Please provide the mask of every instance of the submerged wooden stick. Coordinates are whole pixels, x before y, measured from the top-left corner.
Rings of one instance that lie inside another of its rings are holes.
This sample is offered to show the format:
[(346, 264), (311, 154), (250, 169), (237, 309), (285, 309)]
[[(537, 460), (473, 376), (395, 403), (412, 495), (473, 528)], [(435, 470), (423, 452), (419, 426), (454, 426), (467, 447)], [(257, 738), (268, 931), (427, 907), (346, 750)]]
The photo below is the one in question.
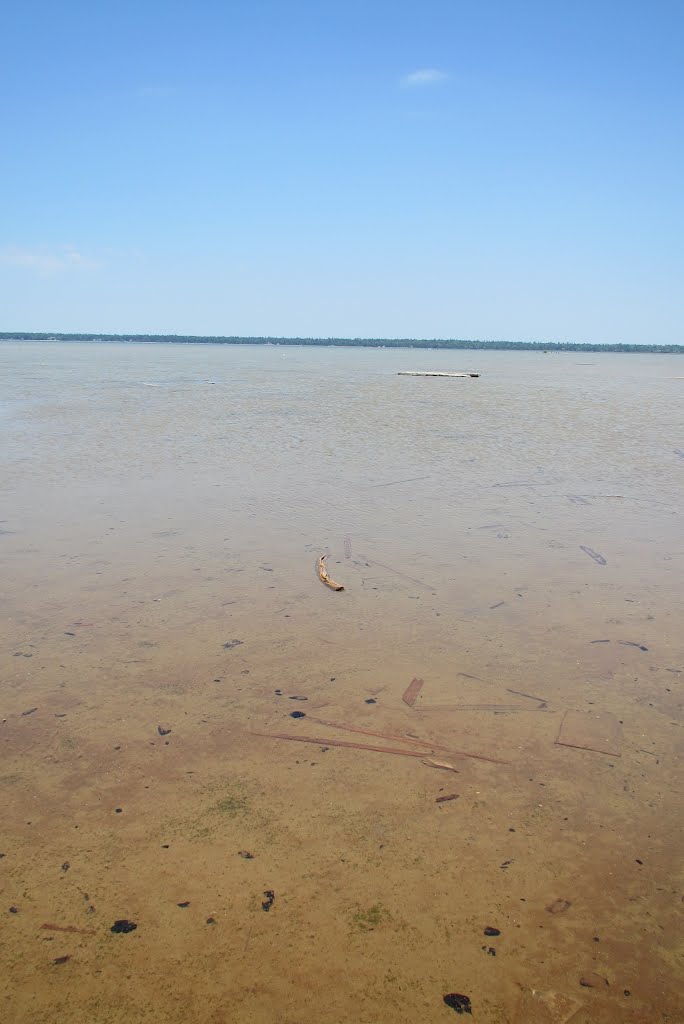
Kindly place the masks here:
[[(303, 742), (323, 746), (334, 746), (414, 757), (418, 757), (430, 759), (433, 751), (429, 750), (415, 751), (361, 744), (351, 741), (338, 740), (286, 734), (265, 734), (255, 733), (255, 735), (266, 738), (273, 738)], [(488, 756), (462, 751), (450, 750), (450, 754), (455, 757), (461, 756), (485, 761), (497, 764), (507, 765), (511, 762), (496, 759)]]
[(408, 736), (402, 736), (373, 731), (343, 723), (336, 722), (319, 718), (309, 715), (310, 720), (320, 724), (345, 731), (349, 731), (378, 738), (390, 740), (396, 740), (400, 742), (422, 746), (428, 746), (433, 750), (441, 750), (447, 752), (451, 752), (451, 748), (445, 747), (427, 740), (416, 739)]
[(425, 758), (430, 756), (431, 751), (418, 751), (362, 744), (350, 741), (285, 734), (264, 734), (256, 733), (257, 736), (302, 742), (322, 746), (335, 746), (355, 749), (414, 757)]
[(325, 560), (327, 556), (325, 554), (319, 558), (317, 565), (317, 569), (320, 580), (329, 587), (335, 591), (344, 591), (344, 586), (337, 583), (329, 577), (325, 565)]

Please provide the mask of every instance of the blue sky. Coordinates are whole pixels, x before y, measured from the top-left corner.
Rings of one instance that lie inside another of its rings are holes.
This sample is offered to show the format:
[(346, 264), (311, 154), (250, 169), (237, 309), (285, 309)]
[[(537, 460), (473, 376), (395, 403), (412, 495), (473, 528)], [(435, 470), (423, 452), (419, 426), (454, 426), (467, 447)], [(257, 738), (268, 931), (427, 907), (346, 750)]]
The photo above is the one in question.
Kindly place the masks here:
[(345, 0), (344, 4), (300, 0), (28, 1), (5, 8), (0, 43), (0, 330), (308, 336), (440, 337), (684, 343), (684, 78), (682, 55), (684, 7), (680, 0), (575, 0), (571, 3), (536, 0)]

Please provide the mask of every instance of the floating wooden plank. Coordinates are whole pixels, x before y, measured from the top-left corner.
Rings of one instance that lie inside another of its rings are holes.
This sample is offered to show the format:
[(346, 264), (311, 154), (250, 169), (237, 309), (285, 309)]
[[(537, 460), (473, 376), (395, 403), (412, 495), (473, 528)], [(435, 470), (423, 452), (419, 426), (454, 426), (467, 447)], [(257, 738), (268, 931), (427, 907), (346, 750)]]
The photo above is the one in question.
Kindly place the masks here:
[(414, 707), (417, 698), (424, 684), (422, 679), (414, 678), (407, 688), (402, 696), (402, 700), (410, 707)]
[(622, 730), (620, 722), (613, 714), (606, 712), (583, 712), (568, 709), (563, 717), (556, 743), (560, 745), (618, 756), (621, 756)]
[(477, 378), (481, 375), (476, 372), (457, 372), (435, 371), (398, 371), (398, 375), (404, 375), (426, 377), (445, 377), (468, 378)]

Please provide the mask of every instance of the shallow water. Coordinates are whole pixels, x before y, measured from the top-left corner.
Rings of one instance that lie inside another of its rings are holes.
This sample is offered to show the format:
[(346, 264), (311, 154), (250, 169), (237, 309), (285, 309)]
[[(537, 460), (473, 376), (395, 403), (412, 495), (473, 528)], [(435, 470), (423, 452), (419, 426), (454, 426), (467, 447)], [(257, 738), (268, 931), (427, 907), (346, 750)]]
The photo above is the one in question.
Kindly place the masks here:
[[(684, 583), (682, 360), (673, 356), (2, 342), (0, 349), (0, 752), (0, 977), (4, 1020), (15, 1022), (355, 1022), (448, 1021), (445, 993), (468, 994), (474, 1021), (502, 1024), (571, 1020), (580, 1024), (683, 1021), (681, 787)], [(415, 750), (405, 733), (418, 736), (459, 774), (425, 765), (421, 758), (271, 738), (276, 733)], [(567, 711), (587, 713), (578, 740), (601, 747), (592, 713), (608, 714), (621, 739), (607, 754), (555, 743)], [(400, 377), (398, 369), (481, 370), (480, 379)], [(334, 594), (316, 579), (315, 561), (323, 552), (345, 591)], [(412, 710), (400, 699), (413, 676), (425, 683)], [(333, 728), (314, 718), (400, 738), (390, 740)], [(610, 982), (590, 989), (578, 981), (591, 971)], [(118, 918), (138, 924), (128, 935), (109, 931)], [(506, 764), (450, 755), (457, 750), (495, 758)], [(268, 889), (276, 894), (268, 914), (260, 906)]]

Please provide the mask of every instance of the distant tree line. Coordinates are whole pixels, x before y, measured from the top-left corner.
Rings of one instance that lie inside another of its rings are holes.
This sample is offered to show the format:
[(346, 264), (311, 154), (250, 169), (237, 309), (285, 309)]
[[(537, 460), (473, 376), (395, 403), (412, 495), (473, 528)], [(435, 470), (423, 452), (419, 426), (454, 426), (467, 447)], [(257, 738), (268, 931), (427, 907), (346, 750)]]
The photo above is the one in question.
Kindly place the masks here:
[(313, 338), (246, 337), (230, 336), (137, 335), (17, 332), (0, 332), (0, 340), (89, 342), (203, 344), (364, 347), (385, 348), (403, 348), (449, 350), (477, 350), (481, 349), (500, 350), (614, 352), (684, 354), (684, 345), (664, 344), (604, 344), (573, 342), (494, 341), (454, 339)]

